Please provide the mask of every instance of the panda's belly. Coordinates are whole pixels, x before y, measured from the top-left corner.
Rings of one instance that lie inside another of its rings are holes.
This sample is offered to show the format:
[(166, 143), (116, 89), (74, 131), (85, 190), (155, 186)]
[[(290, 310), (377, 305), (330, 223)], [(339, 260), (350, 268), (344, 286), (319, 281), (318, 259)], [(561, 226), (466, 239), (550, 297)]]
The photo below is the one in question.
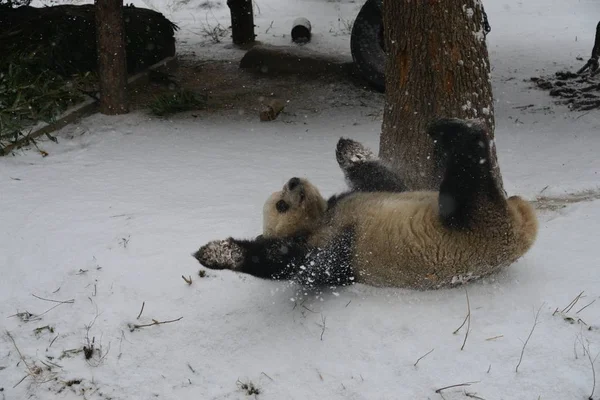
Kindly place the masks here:
[(420, 288), (431, 288), (445, 286), (460, 280), (472, 279), (491, 273), (491, 269), (498, 267), (497, 246), (489, 246), (496, 242), (489, 237), (469, 232), (460, 232), (443, 227), (438, 217), (437, 193), (430, 195), (407, 197), (381, 196), (363, 197), (358, 203), (346, 205), (346, 209), (339, 214), (336, 230), (344, 226), (350, 226), (354, 229), (353, 264), (357, 281), (372, 285)]

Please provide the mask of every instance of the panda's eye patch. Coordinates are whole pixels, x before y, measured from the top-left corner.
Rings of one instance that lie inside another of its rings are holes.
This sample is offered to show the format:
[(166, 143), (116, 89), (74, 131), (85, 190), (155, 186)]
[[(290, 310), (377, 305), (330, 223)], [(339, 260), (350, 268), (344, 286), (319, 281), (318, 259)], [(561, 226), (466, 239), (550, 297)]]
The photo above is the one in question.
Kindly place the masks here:
[(285, 212), (290, 208), (288, 203), (283, 200), (279, 200), (276, 204), (276, 208), (279, 213), (283, 213)]

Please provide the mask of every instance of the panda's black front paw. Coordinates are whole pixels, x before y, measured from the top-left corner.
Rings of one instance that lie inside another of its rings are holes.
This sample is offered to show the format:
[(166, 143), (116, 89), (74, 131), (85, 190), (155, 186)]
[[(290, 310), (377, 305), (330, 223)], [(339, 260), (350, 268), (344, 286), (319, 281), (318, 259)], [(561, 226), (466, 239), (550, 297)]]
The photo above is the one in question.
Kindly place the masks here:
[(237, 270), (242, 266), (244, 258), (244, 250), (230, 238), (225, 240), (218, 240), (212, 241), (203, 246), (196, 252), (192, 255), (204, 266), (211, 269), (224, 269)]
[(353, 140), (341, 137), (339, 140), (336, 147), (336, 158), (339, 165), (343, 170), (345, 170), (357, 164), (367, 161), (373, 160), (376, 158), (370, 149), (364, 146), (360, 143)]

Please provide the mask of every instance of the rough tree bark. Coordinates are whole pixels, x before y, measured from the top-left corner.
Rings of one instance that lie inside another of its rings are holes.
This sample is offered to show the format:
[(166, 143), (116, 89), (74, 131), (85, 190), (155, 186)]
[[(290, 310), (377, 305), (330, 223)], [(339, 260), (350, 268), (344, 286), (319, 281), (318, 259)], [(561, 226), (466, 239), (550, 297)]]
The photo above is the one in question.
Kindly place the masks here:
[[(493, 102), (488, 53), (485, 38), (481, 0), (394, 0), (384, 2), (385, 47), (387, 52), (386, 71), (386, 101), (379, 152), (381, 158), (389, 162), (397, 169), (410, 189), (438, 189), (441, 181), (441, 170), (432, 148), (433, 143), (425, 132), (426, 124), (436, 117), (482, 118), (493, 138), (494, 126)], [(494, 148), (492, 164), (498, 166)], [(498, 184), (502, 185), (498, 167)]]
[(122, 11), (123, 5), (123, 0), (95, 0), (95, 15), (97, 34), (98, 69), (100, 92), (100, 112), (109, 115), (123, 114), (128, 112), (127, 91), (127, 72), (125, 38), (123, 15)]
[(228, 0), (227, 3), (230, 9), (231, 18), (232, 36), (233, 44), (242, 45), (254, 42), (256, 36), (254, 32), (253, 9), (252, 4), (252, 0)]

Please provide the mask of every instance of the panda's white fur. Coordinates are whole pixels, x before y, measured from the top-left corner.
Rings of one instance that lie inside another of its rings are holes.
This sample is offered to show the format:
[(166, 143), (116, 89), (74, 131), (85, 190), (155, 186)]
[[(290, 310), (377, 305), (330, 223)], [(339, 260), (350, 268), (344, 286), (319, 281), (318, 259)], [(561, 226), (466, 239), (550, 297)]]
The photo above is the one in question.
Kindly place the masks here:
[[(305, 179), (300, 179), (301, 183), (292, 191), (287, 188), (272, 194), (265, 204), (263, 235), (267, 237), (292, 236), (301, 232), (306, 236), (310, 247), (325, 248), (346, 227), (352, 227), (354, 235), (351, 265), (356, 281), (371, 285), (405, 287), (424, 289), (441, 287), (476, 279), (490, 274), (514, 262), (528, 251), (536, 239), (538, 224), (534, 209), (528, 202), (517, 196), (508, 198), (503, 206), (482, 203), (479, 207), (474, 228), (466, 230), (456, 230), (444, 226), (440, 220), (438, 206), (438, 193), (427, 191), (397, 193), (377, 192), (373, 193), (357, 192), (341, 198), (330, 211), (323, 211), (324, 200), (315, 186)], [(275, 204), (282, 199), (290, 204), (288, 212), (282, 213), (277, 211)], [(300, 190), (306, 194), (301, 205), (295, 199)]]

